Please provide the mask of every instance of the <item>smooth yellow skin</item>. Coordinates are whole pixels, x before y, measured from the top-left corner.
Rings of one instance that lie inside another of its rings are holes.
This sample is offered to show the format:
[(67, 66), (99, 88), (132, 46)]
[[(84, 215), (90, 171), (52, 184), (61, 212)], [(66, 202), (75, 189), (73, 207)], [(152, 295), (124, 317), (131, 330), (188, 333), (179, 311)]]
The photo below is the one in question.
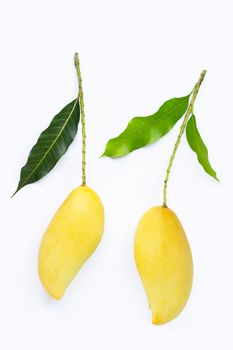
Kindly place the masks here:
[(146, 212), (142, 217), (137, 227), (136, 231), (134, 247), (134, 255), (137, 268), (145, 288), (149, 303), (149, 306), (152, 310), (152, 322), (158, 325), (166, 323), (174, 319), (183, 309), (188, 299), (192, 287), (193, 267), (192, 256), (188, 241), (183, 228), (179, 220), (173, 211), (167, 208), (161, 207), (153, 207)]
[(65, 201), (58, 210), (49, 225), (42, 239), (39, 251), (38, 266), (39, 276), (42, 283), (49, 295), (56, 299), (61, 299), (66, 289), (83, 264), (94, 251), (98, 245), (102, 237), (104, 226), (104, 209), (101, 201), (97, 194), (90, 188), (86, 186), (81, 186), (74, 189), (69, 195)]

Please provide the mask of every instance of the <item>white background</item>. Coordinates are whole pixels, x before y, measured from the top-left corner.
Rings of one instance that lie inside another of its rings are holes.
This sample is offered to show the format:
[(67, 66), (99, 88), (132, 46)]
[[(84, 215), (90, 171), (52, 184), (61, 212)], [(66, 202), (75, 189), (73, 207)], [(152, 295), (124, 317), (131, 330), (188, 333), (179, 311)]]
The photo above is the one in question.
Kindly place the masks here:
[[(86, 350), (145, 349), (233, 349), (233, 310), (232, 149), (232, 98), (233, 66), (232, 37), (232, 1), (205, 1), (201, 0), (151, 1), (104, 0), (94, 1), (49, 1), (1, 1), (0, 20), (1, 43), (0, 68), (1, 123), (0, 240), (0, 348), (5, 350), (78, 349)], [(99, 157), (107, 140), (122, 131), (132, 116), (152, 114), (167, 99), (189, 93), (204, 67), (208, 71), (196, 102), (195, 112), (199, 129), (208, 147), (211, 162), (221, 180), (220, 185), (206, 175), (188, 146), (184, 135), (172, 171), (168, 191), (168, 204), (178, 215), (186, 231), (193, 253), (195, 268), (193, 291), (186, 308), (176, 320), (164, 326), (153, 326), (144, 291), (133, 261), (133, 245), (134, 231), (141, 214), (152, 206), (161, 204), (163, 179), (170, 154), (179, 129), (178, 125), (161, 141), (121, 159), (113, 160)], [(81, 171), (80, 132), (67, 153), (49, 175), (37, 183), (26, 187), (10, 200), (19, 178), (19, 172), (39, 134), (62, 107), (77, 96), (77, 81), (73, 64), (73, 56), (76, 49), (80, 55), (85, 98), (87, 133), (87, 183), (98, 192), (105, 206), (106, 222), (104, 237), (98, 249), (85, 265), (70, 286), (62, 301), (58, 302), (49, 298), (41, 287), (37, 274), (37, 252), (42, 235), (55, 211), (71, 190), (80, 183)]]

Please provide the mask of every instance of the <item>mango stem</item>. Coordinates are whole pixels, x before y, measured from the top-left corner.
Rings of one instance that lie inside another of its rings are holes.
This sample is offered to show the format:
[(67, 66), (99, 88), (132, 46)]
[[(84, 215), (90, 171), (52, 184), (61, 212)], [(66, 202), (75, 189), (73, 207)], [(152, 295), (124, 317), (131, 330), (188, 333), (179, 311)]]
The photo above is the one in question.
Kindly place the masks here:
[(192, 97), (187, 110), (185, 114), (184, 119), (180, 128), (180, 130), (176, 141), (174, 147), (173, 151), (171, 155), (170, 160), (168, 165), (164, 182), (163, 193), (163, 207), (167, 208), (167, 189), (169, 177), (172, 165), (179, 145), (187, 123), (190, 115), (193, 113), (194, 103), (196, 99), (199, 90), (205, 76), (207, 70), (203, 70), (198, 81), (195, 86), (191, 93)]
[(78, 53), (75, 53), (74, 60), (74, 62), (77, 74), (78, 79), (79, 91), (78, 99), (79, 99), (81, 117), (82, 131), (82, 185), (85, 186), (86, 184), (86, 134), (85, 119), (84, 104), (83, 95), (82, 80), (80, 67), (80, 63)]

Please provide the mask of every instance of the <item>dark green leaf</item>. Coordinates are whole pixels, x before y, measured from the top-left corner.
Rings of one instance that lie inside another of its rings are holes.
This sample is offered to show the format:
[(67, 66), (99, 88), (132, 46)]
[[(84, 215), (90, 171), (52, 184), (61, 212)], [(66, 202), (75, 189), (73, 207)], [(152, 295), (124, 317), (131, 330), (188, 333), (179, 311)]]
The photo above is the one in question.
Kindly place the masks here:
[(175, 124), (183, 115), (187, 109), (189, 99), (189, 95), (184, 97), (171, 99), (165, 102), (156, 113), (146, 117), (136, 117), (132, 119), (129, 123), (127, 127), (119, 136), (108, 141), (103, 156), (113, 157), (117, 157), (125, 155), (133, 151), (142, 147), (150, 144), (158, 140), (163, 136), (170, 131)]
[(191, 148), (196, 154), (199, 162), (207, 173), (218, 181), (220, 180), (217, 177), (216, 173), (212, 167), (211, 166), (208, 157), (208, 151), (201, 137), (197, 128), (196, 121), (196, 119), (194, 115), (192, 115), (189, 120), (186, 127), (186, 136), (189, 144)]
[(28, 184), (35, 182), (50, 172), (50, 171), (55, 165), (61, 157), (67, 150), (69, 146), (72, 142), (77, 132), (80, 114), (78, 98), (63, 108), (53, 119), (47, 129), (44, 130), (39, 137), (36, 143), (31, 150), (26, 163), (21, 170), (19, 183), (14, 195), (23, 187)]

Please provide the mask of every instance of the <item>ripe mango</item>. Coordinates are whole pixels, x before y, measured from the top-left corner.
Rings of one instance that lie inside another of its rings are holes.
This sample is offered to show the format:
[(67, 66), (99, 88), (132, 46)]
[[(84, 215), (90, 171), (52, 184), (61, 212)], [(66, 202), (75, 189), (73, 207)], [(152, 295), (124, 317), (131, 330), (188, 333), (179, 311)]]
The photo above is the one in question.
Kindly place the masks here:
[(40, 279), (45, 289), (49, 295), (56, 299), (61, 299), (67, 287), (80, 269), (83, 264), (94, 251), (98, 245), (102, 237), (104, 226), (104, 209), (101, 201), (97, 194), (90, 188), (84, 185), (74, 189), (67, 198), (58, 210), (49, 225), (42, 239), (39, 251), (38, 264), (38, 270)]
[(145, 288), (149, 303), (149, 306), (152, 310), (152, 323), (159, 325), (166, 323), (174, 319), (183, 309), (188, 299), (192, 286), (193, 270), (193, 266), (191, 250), (183, 228), (179, 220), (174, 212), (168, 208), (162, 207), (153, 207), (146, 212), (142, 217), (137, 227), (135, 236), (134, 249), (134, 255), (137, 268)]

